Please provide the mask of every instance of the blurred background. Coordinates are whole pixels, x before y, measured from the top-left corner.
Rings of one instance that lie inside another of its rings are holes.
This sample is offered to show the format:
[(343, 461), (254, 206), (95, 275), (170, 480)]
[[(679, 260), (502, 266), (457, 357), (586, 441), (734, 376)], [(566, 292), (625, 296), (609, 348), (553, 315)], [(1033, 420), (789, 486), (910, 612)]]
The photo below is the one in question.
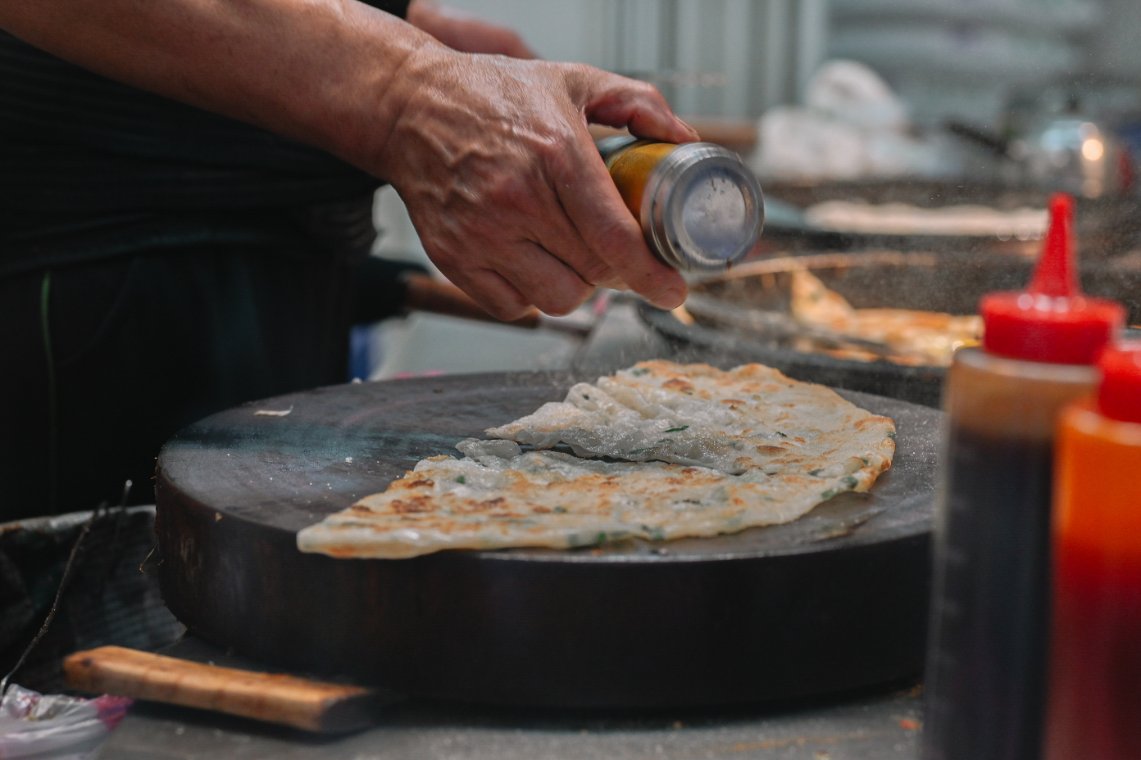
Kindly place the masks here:
[[(1133, 0), (587, 0), (566, 4), (505, 0), (451, 0), (450, 5), (512, 25), (545, 58), (585, 62), (655, 83), (679, 113), (697, 124), (707, 138), (731, 146), (756, 170), (765, 189), (768, 218), (765, 238), (778, 248), (811, 239), (797, 234), (802, 215), (788, 223), (786, 200), (801, 202), (791, 213), (799, 215), (812, 200), (861, 199), (873, 186), (896, 199), (900, 187), (926, 182), (917, 203), (927, 206), (941, 183), (961, 194), (971, 186), (1064, 189), (1086, 198), (1132, 198), (1136, 156), (1141, 156), (1141, 50), (1133, 38), (1141, 23), (1141, 4)], [(421, 373), (569, 367), (580, 354), (589, 329), (606, 309), (606, 303), (594, 303), (569, 319), (528, 330), (423, 313), (357, 330), (352, 373), (362, 379)], [(377, 255), (427, 262), (396, 193), (386, 188), (377, 195), (376, 216), (383, 233)]]

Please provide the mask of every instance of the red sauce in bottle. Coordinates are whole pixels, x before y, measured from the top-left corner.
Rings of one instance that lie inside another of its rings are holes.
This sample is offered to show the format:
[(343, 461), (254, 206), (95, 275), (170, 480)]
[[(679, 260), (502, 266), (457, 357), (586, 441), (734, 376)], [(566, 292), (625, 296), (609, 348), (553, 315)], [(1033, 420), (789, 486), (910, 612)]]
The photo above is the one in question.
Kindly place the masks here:
[(1045, 756), (1050, 760), (1133, 760), (1141, 756), (1141, 342), (1136, 341), (1109, 348), (1100, 361), (1103, 377), (1097, 397), (1069, 405), (1060, 418), (1057, 441), (1054, 534), (1054, 589)]

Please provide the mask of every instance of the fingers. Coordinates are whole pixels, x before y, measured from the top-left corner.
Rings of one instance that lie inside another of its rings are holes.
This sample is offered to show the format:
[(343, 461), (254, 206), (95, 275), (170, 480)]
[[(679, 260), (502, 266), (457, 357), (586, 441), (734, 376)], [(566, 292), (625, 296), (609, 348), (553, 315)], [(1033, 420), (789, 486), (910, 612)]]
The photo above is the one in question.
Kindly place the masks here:
[(628, 128), (631, 133), (643, 138), (678, 143), (700, 140), (698, 132), (675, 114), (657, 88), (650, 84), (589, 67), (583, 67), (575, 81), (572, 97), (577, 97), (589, 122), (620, 128)]
[(545, 313), (557, 316), (568, 314), (589, 298), (595, 290), (594, 285), (587, 282), (573, 269), (556, 256), (535, 243), (524, 243), (502, 258), (497, 272), (521, 293), (531, 295), (535, 306)]
[[(621, 280), (659, 308), (674, 309), (686, 299), (686, 285), (680, 274), (662, 263), (650, 253), (639, 224), (626, 207), (598, 155), (595, 145), (584, 130), (583, 136), (567, 150), (571, 160), (563, 164), (553, 183), (572, 223), (579, 231), (592, 254), (610, 265)], [(568, 76), (572, 97), (578, 97), (587, 120), (617, 127), (625, 127), (638, 136), (669, 142), (686, 142), (700, 139), (696, 131), (674, 114), (658, 90), (651, 85), (588, 67), (582, 67)]]
[(502, 321), (512, 321), (523, 317), (534, 308), (526, 298), (500, 275), (490, 269), (466, 269), (451, 271), (441, 268), (444, 275), (454, 284), (459, 287), (482, 308), (494, 317)]
[[(582, 272), (582, 260), (604, 261), (620, 281), (661, 309), (674, 309), (687, 297), (685, 281), (678, 272), (664, 264), (650, 252), (639, 223), (626, 207), (587, 130), (583, 128), (577, 140), (562, 146), (559, 156), (551, 159), (551, 183), (569, 223), (581, 238), (583, 249), (568, 248), (562, 256), (578, 271)], [(589, 280), (594, 284), (616, 285), (614, 278)]]
[(381, 168), (403, 199), (429, 256), (446, 276), (499, 319), (520, 317), (531, 304), (550, 314), (566, 314), (584, 301), (596, 285), (627, 286), (661, 308), (673, 309), (685, 299), (685, 279), (650, 253), (639, 224), (623, 202), (589, 134), (584, 114), (589, 111), (623, 125), (628, 123), (661, 140), (693, 139), (692, 131), (673, 115), (654, 87), (583, 66), (441, 53), (432, 47), (411, 62), (408, 69), (436, 85), (421, 87), (407, 103), (390, 133)]
[[(503, 172), (498, 166), (493, 173), (479, 173), (479, 192), (472, 194), (477, 178), (473, 174), (442, 208), (436, 195), (429, 193), (417, 197), (409, 193), (405, 200), (429, 258), (453, 281), (497, 317), (510, 319), (531, 303), (547, 314), (559, 315), (571, 312), (591, 295), (597, 284), (622, 288), (622, 278), (606, 260), (593, 251), (568, 215), (544, 173), (519, 169)], [(468, 277), (469, 272), (492, 271), (513, 288), (506, 294), (495, 280)], [(600, 162), (596, 150), (591, 160)], [(502, 304), (493, 299), (507, 297)]]
[[(616, 289), (630, 288), (661, 308), (671, 309), (683, 303), (687, 292), (683, 277), (651, 254), (640, 225), (627, 208), (583, 124), (572, 137), (538, 153), (544, 167), (539, 184), (518, 188), (501, 196), (499, 207), (512, 207), (520, 217), (531, 221), (526, 228), (529, 236), (525, 256), (503, 258), (503, 265), (515, 273), (507, 278), (525, 294), (538, 294), (549, 299), (553, 281), (559, 274), (544, 259), (564, 265), (588, 286), (604, 285)], [(565, 308), (560, 302), (536, 302), (537, 306), (551, 314), (550, 308)], [(540, 276), (527, 276), (527, 268), (533, 266)]]
[[(532, 243), (521, 243), (511, 250), (502, 252), (495, 259), (495, 269), (474, 269), (463, 266), (441, 266), (441, 271), (496, 318), (507, 321), (525, 316), (534, 306), (545, 313), (557, 316), (568, 314), (588, 299), (594, 293), (594, 287), (585, 282), (576, 272), (541, 247)], [(444, 261), (456, 258), (443, 256)]]

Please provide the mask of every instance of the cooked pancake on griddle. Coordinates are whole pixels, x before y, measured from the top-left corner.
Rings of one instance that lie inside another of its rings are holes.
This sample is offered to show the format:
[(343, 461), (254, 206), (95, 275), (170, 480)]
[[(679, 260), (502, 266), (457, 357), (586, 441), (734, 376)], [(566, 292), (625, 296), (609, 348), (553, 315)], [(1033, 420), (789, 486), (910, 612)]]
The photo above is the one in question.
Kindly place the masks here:
[(808, 207), (804, 213), (805, 221), (814, 227), (842, 232), (887, 235), (978, 236), (1023, 239), (1037, 238), (1046, 227), (1048, 211), (1044, 208), (1021, 207), (1010, 209), (1001, 209), (975, 204), (961, 204), (932, 208), (926, 208), (904, 203), (888, 203), (876, 204), (863, 201), (847, 201), (836, 200), (821, 202)]
[[(794, 520), (839, 492), (868, 490), (890, 463), (894, 452), (894, 423), (888, 418), (868, 413), (823, 386), (794, 381), (765, 366), (749, 365), (726, 372), (704, 365), (679, 365), (654, 360), (571, 389), (567, 401), (544, 405), (533, 415), (492, 431), (550, 444), (572, 441), (576, 451), (610, 458), (586, 458), (556, 451), (522, 451), (513, 440), (467, 441), (458, 444), (463, 458), (442, 456), (427, 458), (383, 491), (298, 533), (299, 549), (338, 557), (404, 558), (446, 549), (494, 549), (510, 547), (577, 548), (634, 537), (655, 540), (708, 536)], [(574, 423), (562, 428), (537, 423), (560, 420)], [(607, 400), (601, 403), (590, 395), (605, 387)]]
[(982, 321), (978, 315), (954, 315), (942, 312), (889, 308), (855, 308), (840, 294), (830, 289), (818, 278), (805, 269), (792, 272), (790, 313), (798, 322), (811, 327), (823, 328), (836, 337), (875, 341), (890, 350), (890, 355), (862, 351), (857, 347), (833, 348), (818, 346), (812, 337), (800, 338), (799, 348), (819, 351), (846, 358), (873, 360), (886, 358), (899, 364), (945, 366), (950, 364), (954, 351), (961, 347), (977, 345), (981, 339)]

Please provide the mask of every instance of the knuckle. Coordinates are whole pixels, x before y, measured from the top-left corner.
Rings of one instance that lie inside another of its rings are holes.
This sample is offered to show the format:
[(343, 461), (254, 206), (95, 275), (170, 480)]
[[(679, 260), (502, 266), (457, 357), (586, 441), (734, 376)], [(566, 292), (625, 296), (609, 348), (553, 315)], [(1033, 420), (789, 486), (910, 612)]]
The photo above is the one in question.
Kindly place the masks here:
[[(498, 172), (488, 180), (485, 189), (485, 201), (492, 204), (500, 204), (512, 208), (527, 208), (535, 197), (527, 176), (521, 173), (511, 172)], [(488, 216), (480, 215), (485, 221)]]
[(497, 299), (492, 302), (485, 302), (481, 303), (481, 307), (485, 309), (492, 316), (501, 321), (508, 322), (523, 318), (530, 312), (531, 306), (520, 299), (516, 299), (508, 301)]
[(599, 73), (598, 69), (592, 66), (582, 62), (570, 62), (562, 64), (564, 75), (568, 82), (581, 86), (593, 79), (598, 77)]
[(644, 98), (651, 101), (655, 104), (664, 106), (666, 101), (663, 95), (657, 86), (648, 82), (639, 82), (639, 94)]
[(644, 100), (663, 98), (657, 87), (650, 83), (642, 80), (624, 77), (616, 77), (608, 83), (607, 94), (613, 98), (621, 98), (625, 100), (646, 101)]
[(611, 266), (604, 261), (597, 259), (593, 259), (585, 262), (576, 268), (580, 277), (589, 285), (596, 285), (604, 283), (613, 279), (615, 275)]
[(553, 316), (562, 316), (570, 313), (583, 303), (594, 291), (593, 287), (581, 282), (561, 282), (557, 285), (545, 290), (541, 297), (536, 300), (536, 306), (544, 312)]
[(449, 245), (446, 241), (424, 234), (419, 234), (420, 242), (429, 260), (445, 273), (452, 271), (459, 262), (454, 246)]
[(534, 150), (538, 159), (551, 177), (557, 180), (564, 180), (576, 176), (580, 168), (575, 159), (574, 152), (568, 148), (576, 141), (577, 137), (571, 130), (563, 129), (552, 129), (542, 141), (537, 142)]
[(592, 230), (592, 234), (597, 242), (602, 257), (608, 261), (627, 259), (646, 244), (632, 214), (625, 207), (621, 207), (613, 218), (598, 219)]

